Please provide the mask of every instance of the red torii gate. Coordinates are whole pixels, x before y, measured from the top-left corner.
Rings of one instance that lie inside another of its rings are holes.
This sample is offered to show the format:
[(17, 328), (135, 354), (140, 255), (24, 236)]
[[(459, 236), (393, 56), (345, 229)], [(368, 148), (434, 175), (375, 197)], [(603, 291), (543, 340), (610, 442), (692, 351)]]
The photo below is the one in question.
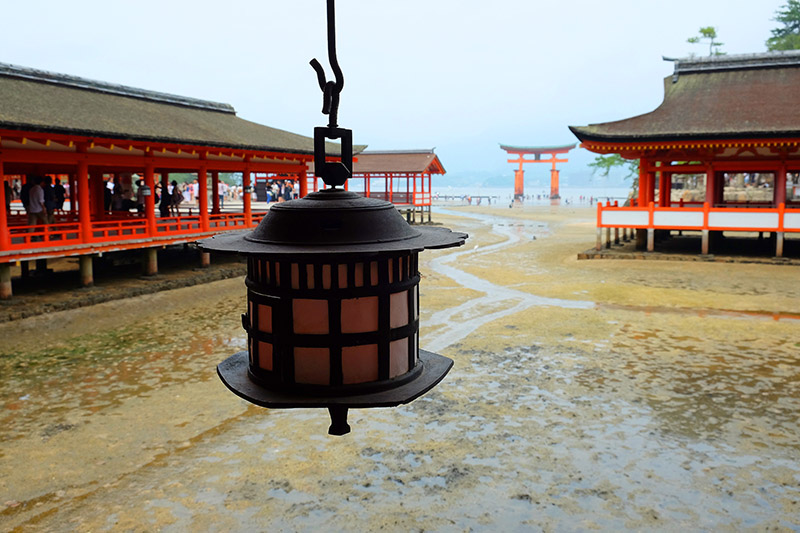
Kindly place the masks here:
[[(569, 160), (565, 157), (560, 159), (556, 157), (559, 154), (565, 154), (577, 146), (574, 143), (569, 145), (550, 147), (519, 147), (504, 145), (500, 145), (501, 149), (505, 150), (508, 154), (518, 155), (518, 159), (509, 159), (507, 163), (519, 163), (519, 168), (515, 171), (515, 183), (514, 200), (522, 201), (524, 194), (524, 175), (523, 164), (527, 163), (552, 162), (551, 175), (551, 190), (550, 199), (556, 199), (560, 198), (559, 191), (559, 172), (556, 167), (556, 163), (565, 163)], [(530, 154), (534, 155), (534, 159), (525, 159), (524, 154)], [(541, 158), (542, 154), (550, 155), (550, 158), (546, 159)]]

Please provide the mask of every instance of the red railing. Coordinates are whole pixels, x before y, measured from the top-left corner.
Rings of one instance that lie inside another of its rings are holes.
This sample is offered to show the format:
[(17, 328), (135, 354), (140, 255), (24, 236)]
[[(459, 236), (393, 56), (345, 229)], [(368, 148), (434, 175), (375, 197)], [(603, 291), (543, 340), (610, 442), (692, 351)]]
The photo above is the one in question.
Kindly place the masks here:
[(597, 228), (616, 228), (699, 230), (750, 232), (757, 231), (800, 232), (800, 209), (787, 209), (783, 203), (776, 207), (763, 207), (749, 208), (736, 206), (727, 208), (713, 207), (706, 203), (699, 207), (657, 207), (651, 202), (648, 207), (621, 207), (608, 203), (604, 206), (600, 201), (597, 206)]
[[(209, 214), (208, 221), (208, 229), (204, 231), (200, 215), (184, 215), (155, 218), (155, 233), (151, 232), (146, 218), (134, 214), (128, 215), (120, 214), (100, 220), (92, 221), (88, 232), (90, 236), (88, 240), (84, 239), (81, 225), (70, 216), (63, 217), (67, 221), (61, 220), (50, 224), (26, 225), (27, 218), (18, 216), (10, 217), (8, 229), (8, 243), (1, 251), (11, 251), (91, 244), (103, 244), (135, 240), (139, 239), (145, 241), (152, 238), (178, 238), (223, 231), (241, 230), (248, 228), (244, 213)], [(251, 227), (257, 225), (267, 212), (252, 212), (251, 217)]]
[(8, 249), (18, 249), (60, 246), (81, 243), (81, 236), (80, 225), (76, 223), (53, 223), (55, 224), (27, 226), (27, 225), (13, 226), (9, 228), (10, 245)]
[(105, 242), (147, 237), (147, 220), (138, 218), (136, 219), (110, 220), (96, 221), (91, 223), (91, 233), (93, 242)]

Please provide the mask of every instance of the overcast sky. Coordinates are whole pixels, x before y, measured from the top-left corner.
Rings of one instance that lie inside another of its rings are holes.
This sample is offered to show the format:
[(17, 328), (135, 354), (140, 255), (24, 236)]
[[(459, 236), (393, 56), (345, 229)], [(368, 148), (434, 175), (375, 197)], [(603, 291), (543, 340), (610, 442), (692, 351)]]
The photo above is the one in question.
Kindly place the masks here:
[[(776, 11), (785, 0), (580, 0), (559, 2), (528, 0), (337, 0), (338, 57), (345, 76), (339, 123), (354, 130), (354, 141), (378, 149), (435, 148), (451, 175), (473, 171), (513, 174), (498, 144), (553, 145), (577, 142), (566, 126), (616, 120), (653, 110), (662, 100), (664, 77), (672, 73), (672, 64), (661, 58), (708, 54), (707, 47), (685, 42), (702, 26), (715, 26), (728, 54), (764, 52)], [(308, 61), (316, 56), (330, 74), (326, 51), (325, 0), (202, 1), (74, 2), (53, 1), (5, 2), (0, 9), (3, 22), (0, 34), (0, 62), (9, 63), (232, 104), (242, 118), (307, 135), (326, 120), (320, 112), (321, 94)], [(562, 175), (583, 174), (593, 154), (574, 152)]]

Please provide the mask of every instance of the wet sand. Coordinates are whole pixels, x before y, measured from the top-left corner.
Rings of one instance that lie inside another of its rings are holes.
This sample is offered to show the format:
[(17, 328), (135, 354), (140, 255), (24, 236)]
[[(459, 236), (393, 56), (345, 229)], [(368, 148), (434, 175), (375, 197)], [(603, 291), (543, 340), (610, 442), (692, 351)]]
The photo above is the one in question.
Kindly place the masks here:
[(229, 393), (215, 376), (215, 364), (245, 346), (239, 315), (243, 312), (244, 288), (241, 277), (0, 324), (3, 416), (0, 455), (0, 529), (26, 531), (92, 530), (96, 531), (495, 530), (800, 530), (800, 285), (797, 267), (773, 265), (577, 260), (576, 254), (594, 245), (594, 210), (582, 208), (529, 208), (455, 207), (435, 214), (435, 220), (471, 234), (466, 247), (421, 254), (422, 347), (453, 357), (456, 366), (440, 386), (412, 404), (393, 409), (355, 410), (349, 418), (354, 432), (344, 437), (327, 436), (328, 414), (320, 410), (268, 411), (250, 406)]

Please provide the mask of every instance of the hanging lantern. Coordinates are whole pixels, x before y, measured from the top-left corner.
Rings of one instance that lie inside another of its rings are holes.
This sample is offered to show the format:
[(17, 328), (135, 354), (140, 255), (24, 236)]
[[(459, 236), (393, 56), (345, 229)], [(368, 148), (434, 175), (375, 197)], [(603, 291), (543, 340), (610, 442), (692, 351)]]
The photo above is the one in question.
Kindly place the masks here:
[[(350, 431), (346, 416), (349, 408), (389, 407), (405, 404), (424, 394), (442, 380), (454, 363), (451, 359), (419, 349), (419, 286), (418, 255), (423, 249), (462, 246), (468, 235), (443, 228), (410, 226), (390, 202), (366, 198), (340, 188), (352, 173), (352, 131), (337, 127), (338, 99), (344, 80), (335, 58), (333, 0), (328, 0), (329, 55), (337, 82), (327, 82), (319, 62), (312, 60), (324, 95), (323, 112), (331, 116), (329, 126), (314, 128), (315, 173), (330, 187), (300, 199), (273, 205), (258, 227), (250, 233), (218, 235), (199, 243), (205, 251), (234, 252), (247, 256), (247, 307), (241, 321), (247, 333), (247, 351), (238, 352), (218, 365), (218, 374), (230, 391), (257, 405), (270, 408), (325, 407), (331, 415), (330, 434), (341, 435)], [(326, 153), (326, 139), (341, 139), (340, 161), (329, 162)]]

